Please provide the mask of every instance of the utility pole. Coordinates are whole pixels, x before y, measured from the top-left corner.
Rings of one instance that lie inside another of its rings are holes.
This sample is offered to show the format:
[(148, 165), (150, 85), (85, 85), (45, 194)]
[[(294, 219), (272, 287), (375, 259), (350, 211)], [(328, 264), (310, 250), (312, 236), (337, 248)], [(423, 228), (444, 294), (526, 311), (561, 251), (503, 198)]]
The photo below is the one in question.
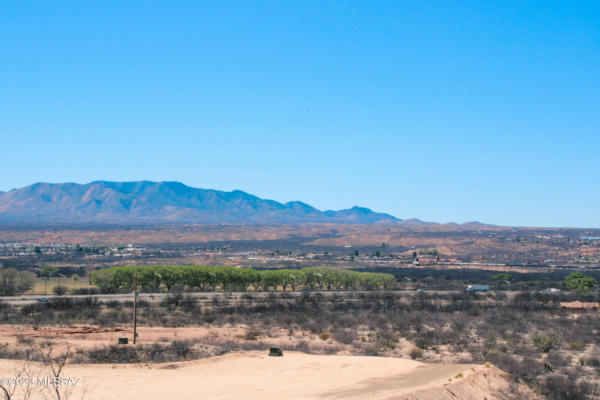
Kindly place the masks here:
[(138, 294), (137, 275), (137, 271), (134, 276), (134, 293), (133, 322), (133, 344), (135, 345), (137, 341), (137, 302)]

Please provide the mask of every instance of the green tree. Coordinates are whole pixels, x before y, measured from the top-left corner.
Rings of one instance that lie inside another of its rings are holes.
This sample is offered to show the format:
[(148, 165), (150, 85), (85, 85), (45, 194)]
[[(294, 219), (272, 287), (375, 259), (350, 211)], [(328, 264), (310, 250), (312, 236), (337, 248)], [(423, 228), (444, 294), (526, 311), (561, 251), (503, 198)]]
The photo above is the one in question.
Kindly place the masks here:
[(137, 272), (137, 281), (139, 286), (154, 291), (158, 291), (162, 288), (170, 290), (177, 285), (182, 288), (186, 287), (192, 290), (196, 288), (205, 289), (212, 286), (214, 291), (218, 285), (225, 291), (237, 290), (246, 291), (250, 285), (256, 290), (260, 287), (264, 290), (296, 290), (301, 287), (313, 289), (318, 288), (337, 289), (346, 288), (373, 290), (389, 287), (395, 280), (392, 275), (386, 274), (361, 272), (323, 267), (313, 267), (296, 270), (285, 269), (256, 271), (250, 268), (240, 268), (228, 266), (165, 266), (155, 265), (153, 266), (127, 266), (106, 268), (94, 271), (91, 278), (93, 283), (99, 286), (102, 292), (128, 291), (132, 289), (134, 277)]
[(569, 274), (565, 279), (565, 282), (569, 290), (585, 291), (589, 290), (593, 286), (597, 285), (597, 281), (593, 278), (586, 276), (579, 272)]
[(263, 270), (265, 271), (260, 271), (261, 279), (261, 285), (263, 289), (263, 290), (267, 291), (271, 288), (275, 291), (279, 283), (279, 278), (277, 272), (272, 270)]
[(58, 268), (53, 266), (44, 266), (40, 271), (40, 276), (42, 276), (44, 280), (44, 294), (47, 294), (47, 283), (51, 276), (52, 277), (57, 276), (59, 272)]
[(203, 266), (190, 266), (184, 273), (184, 278), (189, 286), (193, 289), (194, 288), (198, 288), (203, 291), (210, 286), (213, 279), (209, 272), (207, 267)]
[(60, 270), (56, 267), (52, 266), (46, 266), (40, 269), (40, 276), (47, 278), (53, 277), (58, 275), (59, 271)]
[(166, 266), (160, 269), (160, 273), (162, 277), (162, 281), (168, 292), (177, 284), (182, 282), (183, 272), (181, 267), (173, 266)]

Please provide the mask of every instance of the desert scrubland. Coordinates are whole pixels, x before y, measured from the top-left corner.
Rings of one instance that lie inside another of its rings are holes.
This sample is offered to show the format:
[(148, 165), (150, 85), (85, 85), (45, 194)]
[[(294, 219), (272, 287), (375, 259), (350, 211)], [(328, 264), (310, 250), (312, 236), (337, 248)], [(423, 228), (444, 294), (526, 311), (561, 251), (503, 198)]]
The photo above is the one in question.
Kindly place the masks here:
[[(561, 302), (598, 302), (598, 241), (582, 239), (589, 231), (442, 225), (347, 226), (319, 224), (294, 227), (217, 226), (102, 228), (69, 227), (4, 229), (0, 232), (0, 287), (5, 297), (0, 302), (0, 371), (4, 374), (15, 373), (14, 366), (29, 363), (29, 369), (48, 372), (53, 362), (64, 356), (64, 374), (80, 376), (86, 383), (86, 398), (106, 398), (127, 393), (130, 398), (166, 398), (169, 390), (181, 398), (207, 393), (212, 398), (309, 398), (437, 399), (451, 398), (526, 399), (591, 399), (599, 393), (600, 350), (598, 310), (573, 311), (561, 308)], [(140, 294), (137, 304), (138, 344), (132, 345), (133, 295), (136, 280)], [(484, 293), (465, 293), (467, 284), (485, 284), (490, 290)], [(56, 393), (32, 387), (32, 398), (56, 398)], [(284, 358), (266, 357), (269, 346), (282, 346)], [(79, 386), (71, 394), (71, 398), (80, 398)], [(119, 338), (128, 338), (130, 344), (117, 344)], [(574, 286), (568, 279), (579, 272)]]
[[(289, 373), (297, 377), (299, 386), (303, 376), (318, 388), (317, 370), (327, 376), (343, 357), (353, 357), (357, 372), (354, 378), (334, 384), (326, 377), (323, 391), (298, 391), (298, 398), (318, 398), (324, 393), (345, 393), (348, 398), (375, 398), (358, 389), (371, 379), (390, 389), (376, 395), (417, 396), (405, 398), (439, 398), (429, 394), (449, 395), (446, 388), (459, 392), (473, 385), (488, 398), (509, 399), (528, 398), (514, 394), (515, 390), (552, 399), (584, 398), (597, 392), (599, 355), (597, 338), (598, 324), (597, 311), (575, 313), (560, 309), (559, 301), (568, 299), (573, 294), (521, 293), (421, 293), (373, 291), (363, 292), (265, 293), (211, 293), (198, 297), (184, 292), (145, 298), (138, 302), (138, 344), (132, 345), (132, 302), (86, 298), (52, 298), (47, 301), (21, 305), (2, 304), (0, 333), (0, 358), (17, 362), (31, 356), (34, 362), (50, 349), (56, 356), (69, 352), (67, 369), (88, 374), (90, 382), (97, 382), (93, 372), (123, 368), (135, 376), (147, 368), (157, 374), (203, 375), (200, 365), (213, 365), (201, 360), (232, 360), (253, 370), (252, 362), (271, 362), (271, 357), (260, 361), (270, 346), (282, 346), (285, 360), (299, 358), (299, 362), (284, 361), (294, 373), (275, 368), (272, 375)], [(423, 387), (399, 387), (395, 379), (400, 375), (388, 372), (388, 363), (415, 366), (412, 360), (424, 363), (423, 371), (444, 371), (443, 377), (433, 374), (430, 382), (423, 377)], [(289, 387), (274, 380), (273, 395)], [(117, 345), (120, 337), (129, 338), (130, 345)], [(372, 371), (359, 367), (365, 358)], [(301, 367), (304, 361), (315, 366), (314, 370)], [(471, 378), (471, 366), (481, 373)], [(363, 393), (365, 397), (350, 397), (353, 392)], [(105, 395), (105, 387), (96, 395)], [(488, 381), (488, 368), (493, 379)]]

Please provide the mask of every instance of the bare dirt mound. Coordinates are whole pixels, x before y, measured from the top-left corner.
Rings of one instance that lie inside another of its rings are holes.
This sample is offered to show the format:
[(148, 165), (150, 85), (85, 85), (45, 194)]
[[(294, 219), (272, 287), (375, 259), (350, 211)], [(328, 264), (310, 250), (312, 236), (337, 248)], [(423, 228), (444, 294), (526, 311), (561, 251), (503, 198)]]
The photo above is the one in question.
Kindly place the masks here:
[[(497, 391), (510, 389), (501, 371), (491, 366), (459, 364), (428, 364), (406, 359), (374, 357), (308, 355), (303, 353), (286, 352), (284, 357), (268, 357), (265, 352), (252, 351), (236, 353), (189, 362), (165, 364), (101, 365), (69, 365), (64, 375), (68, 377), (80, 377), (83, 385), (75, 391), (87, 388), (85, 398), (93, 400), (126, 398), (132, 400), (145, 400), (175, 398), (180, 400), (204, 398), (218, 400), (258, 399), (265, 400), (296, 399), (372, 399), (380, 400), (414, 399), (498, 399)], [(10, 377), (12, 362), (3, 359), (0, 363), (0, 375)]]
[[(81, 378), (82, 385), (75, 389), (74, 397), (85, 388), (85, 398), (93, 400), (126, 398), (132, 400), (145, 400), (175, 398), (180, 400), (202, 398), (219, 400), (256, 399), (266, 400), (295, 399), (370, 399), (386, 400), (407, 399), (497, 399), (500, 391), (515, 391), (508, 384), (501, 371), (492, 366), (457, 364), (427, 364), (405, 359), (376, 357), (326, 356), (289, 352), (282, 357), (269, 357), (263, 352), (254, 351), (236, 353), (190, 362), (163, 364), (101, 365), (70, 365), (63, 376)], [(0, 363), (0, 375), (10, 376), (14, 362), (3, 359)]]

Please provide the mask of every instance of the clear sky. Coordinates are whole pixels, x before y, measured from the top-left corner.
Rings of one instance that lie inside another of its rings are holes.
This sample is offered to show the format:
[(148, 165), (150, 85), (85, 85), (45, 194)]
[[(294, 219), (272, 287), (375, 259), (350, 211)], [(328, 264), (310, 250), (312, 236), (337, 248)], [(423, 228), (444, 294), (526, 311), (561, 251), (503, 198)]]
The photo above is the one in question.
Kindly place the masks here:
[(310, 1), (160, 1), (5, 1), (0, 4), (0, 191), (41, 181), (85, 183), (94, 180), (177, 180), (196, 187), (244, 191), (279, 201), (302, 200), (321, 209), (337, 209), (360, 205), (399, 216), (442, 222), (475, 220), (508, 225), (600, 227), (600, 1), (472, 1), (348, 2)]

